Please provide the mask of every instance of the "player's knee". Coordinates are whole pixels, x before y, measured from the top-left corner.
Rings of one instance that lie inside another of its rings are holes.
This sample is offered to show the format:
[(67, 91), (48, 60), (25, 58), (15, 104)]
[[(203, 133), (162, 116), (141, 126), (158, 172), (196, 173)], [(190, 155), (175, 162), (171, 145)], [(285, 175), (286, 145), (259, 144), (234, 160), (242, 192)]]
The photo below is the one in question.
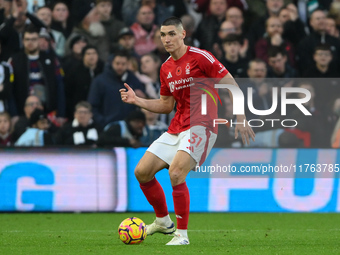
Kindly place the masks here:
[(171, 182), (172, 186), (175, 186), (182, 183), (183, 182), (184, 182), (186, 176), (184, 175), (182, 170), (178, 168), (173, 168), (175, 169), (170, 169), (169, 172)]
[(150, 177), (144, 169), (138, 166), (137, 166), (134, 172), (135, 175), (137, 179), (140, 183), (145, 183), (151, 180), (153, 178), (150, 178)]

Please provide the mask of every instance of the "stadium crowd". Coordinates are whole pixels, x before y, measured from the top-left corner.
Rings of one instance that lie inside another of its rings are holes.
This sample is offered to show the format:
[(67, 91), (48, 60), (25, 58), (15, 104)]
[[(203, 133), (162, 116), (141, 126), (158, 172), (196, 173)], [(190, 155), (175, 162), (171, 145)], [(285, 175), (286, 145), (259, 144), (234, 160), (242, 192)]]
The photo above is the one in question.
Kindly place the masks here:
[[(159, 69), (162, 63), (169, 57), (160, 40), (159, 26), (163, 20), (171, 16), (181, 17), (186, 33), (185, 44), (211, 51), (236, 79), (244, 95), (251, 87), (254, 108), (260, 110), (270, 109), (273, 101), (273, 87), (281, 87), (298, 87), (308, 89), (311, 93), (311, 99), (303, 105), (312, 115), (307, 117), (296, 107), (288, 107), (286, 116), (282, 116), (280, 109), (280, 97), (277, 111), (265, 119), (281, 120), (253, 128), (258, 137), (251, 147), (271, 147), (340, 148), (340, 32), (340, 1), (336, 0), (153, 0), (77, 0), (70, 1), (36, 0), (0, 0), (0, 146), (119, 146), (135, 147), (148, 146), (161, 134), (166, 131), (174, 112), (167, 115), (158, 115), (121, 102), (119, 90), (126, 81), (135, 91), (137, 95), (146, 98), (158, 98), (160, 91)], [(241, 141), (234, 139), (233, 128), (229, 121), (226, 125), (219, 125), (219, 135), (215, 147), (241, 147)], [(219, 110), (219, 118), (234, 119), (231, 99), (228, 94), (221, 91), (222, 105)], [(279, 124), (282, 119), (294, 119), (298, 123), (295, 127)], [(263, 119), (263, 116), (257, 116), (246, 110), (247, 119)], [(293, 93), (291, 97), (304, 97), (300, 94)]]

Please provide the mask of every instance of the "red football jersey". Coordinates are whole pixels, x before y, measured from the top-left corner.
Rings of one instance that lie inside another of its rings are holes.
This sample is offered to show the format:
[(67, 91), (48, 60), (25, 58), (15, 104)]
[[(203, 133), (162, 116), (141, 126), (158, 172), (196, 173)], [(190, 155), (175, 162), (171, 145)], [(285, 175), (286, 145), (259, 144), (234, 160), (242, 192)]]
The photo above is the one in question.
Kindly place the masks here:
[[(177, 111), (168, 128), (168, 133), (176, 134), (186, 130), (195, 125), (202, 125), (208, 128), (215, 133), (217, 133), (217, 127), (213, 128), (213, 119), (217, 119), (217, 101), (218, 103), (217, 89), (214, 88), (214, 84), (218, 83), (229, 71), (209, 52), (195, 47), (188, 47), (187, 52), (179, 59), (175, 61), (171, 56), (163, 64), (160, 71), (161, 88), (160, 93), (163, 96), (173, 96), (177, 104)], [(207, 115), (201, 115), (201, 108), (202, 94), (207, 94)]]

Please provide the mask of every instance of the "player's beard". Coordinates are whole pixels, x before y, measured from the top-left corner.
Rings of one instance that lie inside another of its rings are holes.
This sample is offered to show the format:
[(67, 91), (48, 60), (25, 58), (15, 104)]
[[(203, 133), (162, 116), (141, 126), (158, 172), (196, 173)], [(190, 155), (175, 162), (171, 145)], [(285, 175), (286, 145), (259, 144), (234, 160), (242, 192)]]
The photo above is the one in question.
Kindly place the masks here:
[(92, 36), (96, 37), (100, 37), (105, 35), (106, 33), (105, 34), (105, 29), (103, 25), (99, 22), (92, 22), (89, 27), (89, 32)]

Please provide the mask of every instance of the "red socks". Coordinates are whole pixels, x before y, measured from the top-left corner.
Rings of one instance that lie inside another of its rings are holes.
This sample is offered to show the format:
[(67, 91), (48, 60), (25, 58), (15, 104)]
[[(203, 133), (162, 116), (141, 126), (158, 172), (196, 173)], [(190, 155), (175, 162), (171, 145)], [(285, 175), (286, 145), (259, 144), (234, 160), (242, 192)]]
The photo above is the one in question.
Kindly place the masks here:
[[(189, 212), (190, 200), (189, 191), (185, 181), (184, 183), (174, 186), (172, 196), (173, 194), (174, 207), (177, 220), (177, 228), (183, 230), (187, 229), (189, 217)], [(166, 202), (164, 191), (158, 181), (155, 178), (150, 181), (146, 183), (141, 183), (140, 186), (144, 194), (148, 201), (153, 207), (157, 217), (161, 218), (167, 216), (168, 212)]]
[(140, 187), (148, 201), (153, 207), (156, 214), (156, 217), (163, 217), (169, 215), (168, 210), (167, 208), (165, 195), (163, 189), (159, 183), (156, 179), (157, 178), (153, 178), (152, 180), (146, 183), (140, 183)]
[(175, 186), (174, 185), (172, 194), (173, 196), (174, 206), (177, 222), (177, 228), (180, 229), (187, 229), (189, 217), (189, 213), (190, 201), (189, 191), (187, 187), (186, 182), (183, 183)]

